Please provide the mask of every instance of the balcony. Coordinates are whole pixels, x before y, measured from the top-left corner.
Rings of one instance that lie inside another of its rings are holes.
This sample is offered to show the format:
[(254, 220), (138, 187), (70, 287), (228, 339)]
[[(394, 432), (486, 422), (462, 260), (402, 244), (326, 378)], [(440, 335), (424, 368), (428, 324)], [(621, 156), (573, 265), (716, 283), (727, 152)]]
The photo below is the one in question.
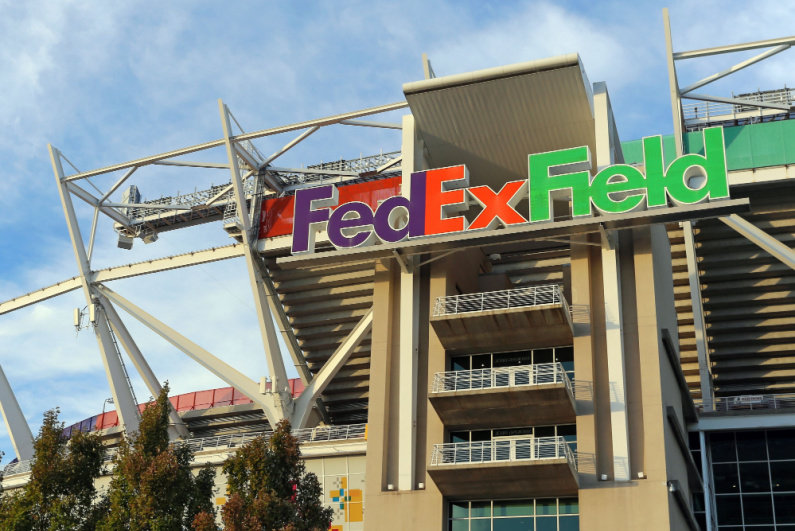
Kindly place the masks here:
[(463, 352), (473, 352), (498, 345), (505, 348), (532, 348), (568, 344), (572, 344), (573, 326), (568, 304), (563, 296), (559, 284), (443, 297), (437, 298), (431, 320), (431, 324), (445, 349)]
[(515, 497), (552, 497), (577, 495), (578, 481), (576, 456), (563, 437), (554, 437), (532, 438), (496, 439), (490, 441), (440, 444), (434, 446), (428, 472), (444, 496), (464, 499)]
[(429, 398), (441, 420), (448, 429), (466, 428), (473, 429), (494, 426), (509, 427), (574, 423), (576, 419), (575, 404), (571, 381), (560, 362), (540, 364), (435, 373)]

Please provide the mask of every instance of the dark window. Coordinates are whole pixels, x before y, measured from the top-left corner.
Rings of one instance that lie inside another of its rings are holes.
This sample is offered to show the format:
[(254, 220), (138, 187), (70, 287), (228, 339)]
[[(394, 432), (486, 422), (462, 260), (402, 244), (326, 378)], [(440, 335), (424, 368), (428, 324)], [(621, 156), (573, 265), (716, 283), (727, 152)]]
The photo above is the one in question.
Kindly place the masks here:
[(795, 430), (772, 430), (768, 432), (768, 446), (771, 460), (786, 460), (795, 459)]
[(533, 360), (534, 364), (548, 363), (552, 363), (554, 360), (553, 353), (553, 349), (539, 349), (534, 351), (533, 356)]
[(741, 463), (739, 466), (740, 471), (741, 489), (743, 493), (770, 492), (771, 490), (769, 470), (767, 461), (758, 463)]
[(742, 515), (740, 499), (740, 495), (722, 495), (716, 497), (717, 515), (719, 524), (724, 525), (735, 525), (739, 524), (742, 525)]
[(713, 462), (728, 462), (737, 460), (734, 433), (714, 433), (710, 435), (710, 443)]
[(776, 522), (780, 524), (795, 524), (795, 494), (774, 494), (775, 514)]
[(743, 495), (743, 507), (744, 521), (746, 525), (753, 524), (773, 524), (773, 514), (772, 499), (770, 494), (758, 494), (756, 495)]
[(770, 465), (772, 480), (772, 487), (773, 491), (795, 491), (795, 461), (784, 461), (772, 463)]
[(741, 461), (767, 461), (767, 451), (764, 431), (759, 432), (741, 432), (736, 434), (738, 459)]
[(715, 487), (715, 492), (718, 494), (739, 492), (739, 478), (737, 466), (734, 462), (727, 464), (719, 464), (713, 465), (713, 472)]

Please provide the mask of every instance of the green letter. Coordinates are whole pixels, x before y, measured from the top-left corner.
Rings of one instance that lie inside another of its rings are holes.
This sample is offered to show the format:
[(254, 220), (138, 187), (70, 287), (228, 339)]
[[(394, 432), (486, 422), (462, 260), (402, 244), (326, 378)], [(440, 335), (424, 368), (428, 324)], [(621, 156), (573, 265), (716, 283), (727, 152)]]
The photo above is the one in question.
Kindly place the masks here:
[[(611, 214), (622, 213), (631, 211), (640, 205), (644, 198), (645, 186), (645, 179), (640, 171), (629, 165), (620, 164), (605, 168), (596, 175), (591, 184), (591, 200), (598, 211), (605, 214)], [(622, 193), (619, 197), (613, 198), (610, 194), (617, 194)]]
[[(550, 221), (552, 217), (552, 192), (559, 190), (571, 189), (573, 217), (590, 215), (590, 176), (588, 171), (574, 171), (579, 169), (590, 170), (590, 155), (588, 146), (529, 155), (530, 218), (530, 222)], [(551, 167), (556, 167), (555, 176), (550, 175)]]

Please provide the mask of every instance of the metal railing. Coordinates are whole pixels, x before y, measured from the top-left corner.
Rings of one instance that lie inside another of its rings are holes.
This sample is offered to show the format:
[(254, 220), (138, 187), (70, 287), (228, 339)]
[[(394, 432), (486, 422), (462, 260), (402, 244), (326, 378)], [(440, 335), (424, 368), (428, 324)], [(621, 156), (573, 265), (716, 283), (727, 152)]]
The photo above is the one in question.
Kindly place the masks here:
[(564, 458), (576, 469), (577, 465), (576, 455), (562, 436), (555, 437), (504, 439), (496, 439), (488, 441), (438, 444), (434, 445), (430, 466), (447, 465), (467, 465), (483, 463), (532, 461)]
[(441, 372), (435, 374), (431, 392), (435, 393), (524, 386), (564, 383), (567, 390), (572, 391), (571, 381), (561, 363), (551, 363), (524, 365), (505, 367), (455, 371)]
[(437, 298), (434, 308), (433, 316), (478, 312), (554, 304), (563, 304), (568, 311), (568, 305), (558, 284), (537, 286), (507, 290), (449, 296)]
[(795, 408), (795, 394), (757, 394), (753, 395), (743, 395), (724, 397), (717, 397), (713, 400), (707, 399), (695, 400), (697, 410), (702, 412), (707, 411), (736, 411), (759, 410), (775, 410), (780, 409)]
[[(366, 424), (353, 424), (338, 426), (323, 426), (314, 428), (298, 429), (292, 431), (292, 435), (297, 437), (299, 444), (364, 439), (366, 432)], [(261, 436), (268, 438), (272, 435), (273, 431), (264, 431), (244, 434), (225, 435), (176, 441), (175, 445), (187, 445), (195, 452), (211, 449), (237, 448)], [(33, 460), (26, 460), (6, 465), (3, 471), (5, 476), (30, 472)], [(119, 448), (114, 447), (106, 449), (103, 458), (103, 462), (110, 462), (117, 453)]]
[[(683, 118), (688, 121), (700, 121), (707, 122), (714, 120), (737, 119), (741, 113), (744, 117), (748, 112), (760, 115), (771, 113), (787, 113), (783, 110), (769, 109), (743, 105), (705, 101), (699, 101), (691, 103), (682, 103)], [(731, 95), (736, 98), (767, 103), (791, 105), (795, 102), (795, 89), (786, 88), (778, 90), (747, 94)]]

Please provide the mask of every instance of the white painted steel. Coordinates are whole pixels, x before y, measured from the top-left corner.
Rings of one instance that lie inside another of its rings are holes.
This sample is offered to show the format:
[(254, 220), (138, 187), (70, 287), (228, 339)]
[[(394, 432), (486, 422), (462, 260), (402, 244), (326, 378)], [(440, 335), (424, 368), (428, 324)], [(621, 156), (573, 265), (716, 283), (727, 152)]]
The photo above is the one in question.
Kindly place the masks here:
[[(350, 119), (402, 109), (408, 106), (407, 102), (403, 101), (370, 108), (278, 127), (243, 134), (232, 137), (234, 141), (249, 140), (309, 128), (315, 126), (323, 126), (336, 124), (343, 120)], [(72, 175), (65, 178), (69, 182), (133, 167), (139, 167), (152, 164), (156, 162), (208, 149), (225, 146), (226, 139), (220, 139), (172, 151), (131, 161)]]
[(338, 123), (345, 125), (368, 127), (378, 128), (382, 128), (398, 130), (402, 130), (402, 124), (396, 123), (375, 122), (371, 121), (355, 120), (343, 120)]
[(269, 421), (274, 425), (283, 418), (274, 410), (272, 395), (262, 395), (259, 391), (259, 384), (183, 336), (116, 293), (104, 286), (97, 284), (98, 291), (112, 302), (135, 318), (224, 381), (239, 390), (263, 409)]
[[(110, 327), (104, 312), (100, 312), (96, 317), (94, 330), (100, 350), (104, 367), (117, 413), (126, 433), (131, 434), (138, 429), (139, 413), (120, 357), (112, 337)], [(76, 186), (71, 187), (65, 182), (60, 152), (52, 146), (48, 145), (55, 178), (80, 276), (81, 283), (88, 307), (95, 303), (90, 284), (90, 274), (91, 268), (73, 206), (70, 190)]]
[(723, 46), (683, 52), (678, 52), (673, 54), (673, 58), (677, 60), (681, 60), (715, 55), (756, 49), (770, 47), (785, 45), (795, 45), (795, 37), (787, 37), (783, 38), (779, 38), (733, 45)]
[(447, 315), (496, 310), (503, 310), (515, 308), (531, 307), (554, 304), (563, 304), (568, 311), (568, 305), (563, 296), (559, 285), (546, 285), (523, 288), (440, 297), (436, 301), (433, 313), (434, 317)]
[(730, 98), (713, 96), (709, 95), (688, 93), (685, 97), (689, 99), (728, 104), (740, 106), (745, 106), (775, 109), (782, 111), (788, 111), (792, 110), (793, 106), (750, 99)]
[(693, 90), (699, 88), (747, 67), (790, 48), (791, 44), (784, 44), (741, 62), (729, 68), (707, 77), (692, 84), (680, 90), (681, 94), (685, 95)]
[[(101, 293), (96, 292), (101, 305), (105, 311), (110, 324), (116, 336), (138, 372), (144, 381), (152, 397), (158, 397), (162, 389), (160, 383), (126, 327), (113, 306)], [(181, 437), (186, 439), (190, 436), (187, 427), (169, 401), (169, 415), (171, 423), (169, 430), (171, 440)]]
[(33, 304), (79, 289), (82, 286), (80, 277), (73, 277), (73, 278), (62, 281), (52, 285), (14, 298), (0, 303), (0, 315), (6, 314)]
[[(69, 192), (75, 195), (75, 196), (93, 207), (96, 207), (100, 205), (100, 200), (96, 197), (82, 188), (73, 183), (66, 183), (66, 186)], [(116, 222), (126, 226), (130, 224), (130, 220), (124, 215), (113, 208), (103, 205), (99, 207), (101, 211)]]
[(729, 216), (718, 218), (739, 233), (781, 261), (789, 267), (795, 269), (795, 251), (775, 238), (738, 215), (734, 214)]
[(682, 223), (686, 256), (687, 269), (693, 317), (700, 381), (700, 387), (703, 399), (709, 403), (714, 396), (714, 389), (711, 360), (710, 359), (701, 291), (697, 257), (692, 222), (687, 221)]
[(309, 136), (318, 130), (321, 126), (314, 126), (301, 133), (300, 135), (276, 152), (274, 153), (265, 160), (262, 165), (263, 167), (268, 165), (274, 160), (282, 155)]
[(295, 400), (295, 406), (292, 416), (292, 424), (298, 428), (304, 428), (310, 417), (311, 412), (317, 400), (328, 385), (347, 361), (352, 353), (371, 330), (373, 321), (373, 312), (372, 307), (360, 320), (341, 343), (337, 349), (314, 377), (306, 386), (299, 398)]
[[(256, 263), (260, 258), (255, 246), (257, 237), (252, 234), (252, 223), (246, 201), (246, 197), (241, 178), (231, 132), (231, 124), (227, 106), (219, 98), (219, 105), (236, 206), (239, 219), (242, 225), (243, 249), (252, 290), (264, 349), (270, 377), (272, 381), (271, 391), (267, 396), (272, 397), (273, 409), (268, 417), (273, 426), (284, 418), (289, 418), (293, 404), (293, 399), (288, 389), (288, 379), (268, 302), (267, 292), (260, 277), (261, 273)], [(255, 210), (253, 203), (251, 210)]]
[(1, 366), (0, 367), (0, 412), (2, 414), (8, 434), (18, 460), (32, 459), (33, 455), (33, 437), (30, 428), (25, 419), (18, 402)]
[(439, 372), (435, 374), (431, 390), (432, 393), (443, 393), (461, 391), (481, 390), (540, 385), (558, 384), (563, 383), (570, 393), (573, 393), (571, 380), (559, 361), (554, 363), (521, 365), (517, 366), (456, 371)]
[(430, 466), (456, 465), (463, 466), (485, 463), (535, 461), (565, 458), (576, 470), (577, 466), (576, 456), (565, 439), (561, 436), (536, 438), (533, 437), (475, 442), (447, 443), (434, 445), (430, 462)]

